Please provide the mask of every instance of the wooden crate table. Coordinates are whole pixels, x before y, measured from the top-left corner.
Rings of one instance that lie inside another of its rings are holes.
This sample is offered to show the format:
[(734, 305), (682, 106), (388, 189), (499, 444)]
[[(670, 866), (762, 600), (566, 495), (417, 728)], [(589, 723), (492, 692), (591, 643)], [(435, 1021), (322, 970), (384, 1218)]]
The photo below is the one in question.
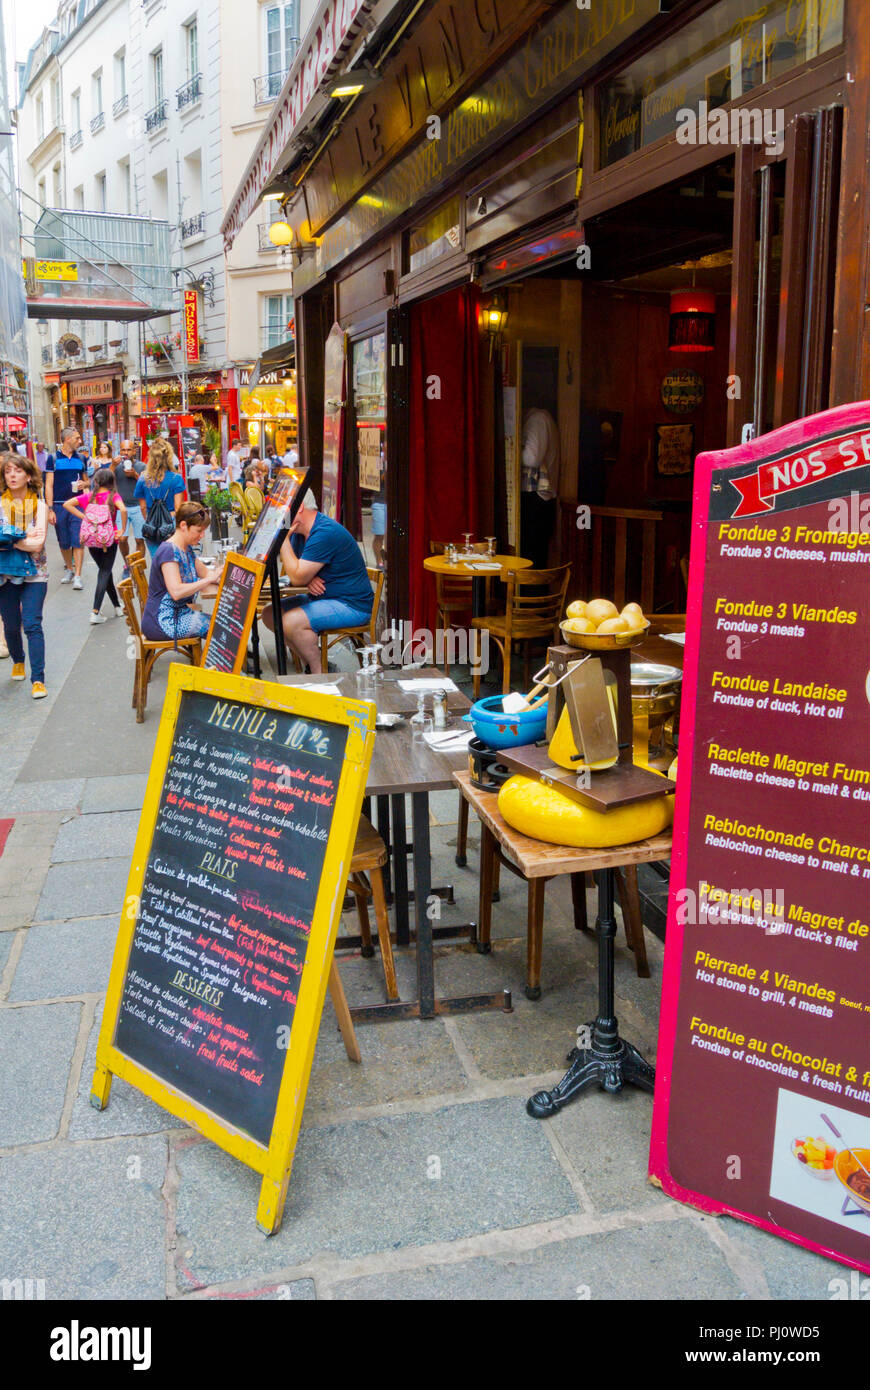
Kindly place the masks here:
[(586, 849), (550, 844), (525, 836), (508, 825), (498, 811), (498, 795), (475, 788), (467, 771), (452, 773), (461, 795), (478, 816), (481, 825), (479, 935), (478, 950), (489, 948), (494, 867), (498, 862), (527, 881), (529, 909), (526, 995), (534, 1000), (540, 996), (544, 887), (548, 879), (564, 874), (572, 874), (572, 893), (575, 905), (575, 925), (586, 871), (596, 874), (598, 892), (599, 1016), (588, 1027), (589, 1047), (573, 1048), (569, 1072), (551, 1092), (539, 1092), (528, 1101), (528, 1112), (539, 1119), (555, 1113), (585, 1087), (596, 1082), (605, 1090), (617, 1093), (627, 1081), (652, 1092), (655, 1072), (633, 1045), (620, 1038), (614, 1011), (614, 941), (616, 929), (614, 910), (615, 869), (670, 858), (672, 838), (670, 829), (648, 839), (606, 849)]

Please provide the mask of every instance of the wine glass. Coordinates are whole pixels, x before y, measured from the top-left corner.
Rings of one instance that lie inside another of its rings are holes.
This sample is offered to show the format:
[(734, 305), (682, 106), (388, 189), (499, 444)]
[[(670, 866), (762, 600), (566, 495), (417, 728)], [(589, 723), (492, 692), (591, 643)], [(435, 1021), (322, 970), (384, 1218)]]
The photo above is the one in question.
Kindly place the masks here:
[(463, 533), (465, 545), (464, 548), (464, 553), (468, 555), (473, 553), (472, 546), (473, 533), (468, 532)]
[(412, 741), (418, 742), (424, 739), (424, 735), (433, 731), (434, 725), (433, 717), (426, 709), (426, 692), (420, 690), (417, 694), (417, 711), (411, 718), (410, 723), (412, 731)]
[(457, 561), (457, 552), (455, 543), (451, 542), (447, 545), (446, 554), (447, 562), (451, 565), (456, 565)]
[(496, 537), (492, 536), (489, 536), (485, 538), (487, 545), (487, 554), (489, 558), (495, 557)]

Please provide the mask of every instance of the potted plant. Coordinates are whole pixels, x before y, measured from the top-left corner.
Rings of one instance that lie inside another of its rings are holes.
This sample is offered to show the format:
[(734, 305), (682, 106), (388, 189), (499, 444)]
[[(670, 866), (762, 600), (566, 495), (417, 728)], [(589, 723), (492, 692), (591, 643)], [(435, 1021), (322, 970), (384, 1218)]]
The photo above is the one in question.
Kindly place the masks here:
[(226, 539), (228, 535), (228, 516), (232, 509), (232, 498), (229, 490), (214, 484), (210, 484), (207, 489), (202, 502), (211, 512), (212, 519), (211, 524), (212, 534), (214, 538)]

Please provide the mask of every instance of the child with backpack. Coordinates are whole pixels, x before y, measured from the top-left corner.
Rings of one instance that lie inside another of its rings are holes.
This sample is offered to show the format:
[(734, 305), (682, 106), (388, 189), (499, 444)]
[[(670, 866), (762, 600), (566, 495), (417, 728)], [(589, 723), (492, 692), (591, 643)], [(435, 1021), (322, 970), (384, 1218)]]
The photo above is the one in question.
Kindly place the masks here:
[(90, 624), (95, 625), (107, 621), (99, 610), (107, 593), (116, 615), (121, 616), (123, 612), (112, 576), (112, 570), (117, 551), (117, 543), (126, 526), (126, 509), (117, 491), (114, 474), (110, 468), (99, 468), (93, 477), (90, 493), (85, 501), (81, 495), (64, 502), (64, 508), (82, 521), (80, 535), (82, 545), (86, 546), (98, 569), (98, 575)]

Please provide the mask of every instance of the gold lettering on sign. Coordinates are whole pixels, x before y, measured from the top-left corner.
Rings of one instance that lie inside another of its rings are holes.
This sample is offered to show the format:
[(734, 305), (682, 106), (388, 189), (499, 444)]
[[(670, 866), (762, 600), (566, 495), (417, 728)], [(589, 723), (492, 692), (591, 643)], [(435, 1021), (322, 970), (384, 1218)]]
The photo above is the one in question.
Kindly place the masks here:
[[(500, 23), (495, 0), (491, 0), (488, 7), (481, 3), (481, 0), (474, 0), (474, 13), (478, 28), (490, 47), (494, 43), (500, 32), (502, 27)], [(486, 17), (483, 12), (486, 7), (490, 11)]]
[(677, 109), (685, 106), (688, 98), (688, 86), (684, 84), (677, 88), (672, 88), (663, 92), (652, 94), (643, 98), (643, 114), (644, 124), (648, 125), (670, 114)]
[(785, 23), (785, 32), (792, 39), (803, 39), (808, 29), (817, 39), (807, 57), (814, 56), (819, 50), (832, 21), (836, 19), (842, 23), (843, 9), (843, 0), (788, 0)]
[[(766, 18), (769, 6), (764, 5), (751, 15), (745, 17), (734, 24), (731, 32), (733, 40), (739, 39), (741, 46), (741, 67), (751, 67), (770, 59), (778, 41), (778, 30), (775, 25), (766, 24)], [(754, 27), (763, 25), (755, 35), (752, 31)]]
[(608, 151), (612, 146), (637, 133), (639, 121), (639, 112), (635, 110), (623, 116), (619, 115), (618, 106), (612, 106), (608, 109), (605, 121), (605, 147)]
[(439, 21), (438, 26), (441, 36), (441, 50), (446, 67), (447, 80), (445, 85), (448, 89), (454, 86), (457, 80), (465, 71), (465, 63), (462, 57), (462, 53), (454, 7), (450, 5), (449, 11), (452, 37), (443, 21)]

